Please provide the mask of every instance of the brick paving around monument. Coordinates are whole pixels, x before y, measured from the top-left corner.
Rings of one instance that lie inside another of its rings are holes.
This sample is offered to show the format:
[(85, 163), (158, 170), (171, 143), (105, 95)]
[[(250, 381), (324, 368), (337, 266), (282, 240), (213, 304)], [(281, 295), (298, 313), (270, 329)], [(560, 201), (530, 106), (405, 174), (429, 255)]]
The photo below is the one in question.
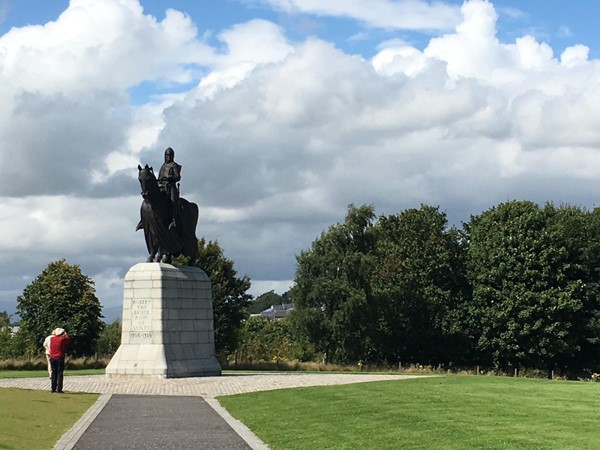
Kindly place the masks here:
[[(350, 384), (366, 382), (420, 378), (424, 375), (317, 373), (251, 373), (229, 374), (213, 377), (181, 378), (159, 379), (155, 378), (109, 377), (103, 375), (81, 376), (70, 376), (67, 372), (63, 386), (66, 393), (73, 392), (98, 393), (102, 394), (97, 401), (75, 425), (57, 443), (53, 450), (66, 450), (71, 449), (109, 400), (112, 394), (141, 395), (194, 396), (203, 397), (211, 406), (248, 444), (251, 449), (263, 449), (267, 448), (255, 435), (240, 422), (229, 415), (214, 398), (220, 396), (288, 388)], [(15, 388), (39, 390), (49, 390), (49, 378), (31, 378), (0, 379), (0, 388)]]
[[(103, 375), (79, 376), (65, 376), (64, 387), (65, 392), (78, 392), (110, 394), (200, 396), (206, 398), (213, 398), (219, 396), (287, 388), (334, 385), (376, 381), (392, 380), (422, 377), (422, 375), (364, 374), (329, 373), (325, 374), (308, 374), (293, 372), (295, 373), (271, 373), (225, 374), (221, 376), (210, 377), (157, 379), (132, 377), (110, 378)], [(49, 381), (46, 377), (34, 378), (0, 379), (0, 388), (7, 387), (40, 390), (49, 390)]]

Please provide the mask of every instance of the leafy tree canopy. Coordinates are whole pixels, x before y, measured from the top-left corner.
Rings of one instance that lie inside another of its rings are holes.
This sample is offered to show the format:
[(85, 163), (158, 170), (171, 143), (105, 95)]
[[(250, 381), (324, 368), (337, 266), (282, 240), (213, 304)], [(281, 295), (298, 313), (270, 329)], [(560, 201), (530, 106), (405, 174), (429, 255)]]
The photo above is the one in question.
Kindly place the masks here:
[(102, 319), (100, 302), (96, 296), (93, 279), (81, 273), (79, 265), (70, 265), (63, 259), (49, 264), (45, 270), (30, 284), (25, 288), (22, 295), (17, 298), (17, 311), (21, 319), (21, 332), (25, 338), (28, 352), (41, 352), (44, 339), (56, 327), (64, 328), (72, 338), (68, 351), (74, 356), (92, 355), (95, 348), (95, 343), (104, 326)]
[(591, 225), (589, 212), (575, 207), (548, 204), (542, 207), (528, 201), (513, 201), (501, 204), (472, 219), (467, 228), (469, 232), (469, 277), (473, 285), (473, 299), (469, 307), (470, 326), (478, 340), (477, 345), (481, 355), (489, 355), (491, 362), (498, 367), (515, 366), (546, 368), (573, 366), (577, 355), (589, 341), (585, 335), (590, 331), (590, 321), (597, 310), (597, 276), (591, 271), (589, 245), (597, 246), (599, 237)]
[(434, 207), (423, 205), (418, 209), (408, 209), (396, 215), (381, 217), (376, 226), (378, 239), (376, 256), (378, 270), (373, 273), (372, 285), (380, 312), (380, 318), (377, 324), (380, 334), (379, 347), (385, 360), (415, 362), (432, 364), (454, 360), (468, 351), (468, 344), (464, 338), (459, 316), (455, 314), (459, 305), (465, 301), (468, 295), (468, 283), (464, 274), (465, 264), (464, 255), (457, 230), (448, 226), (445, 213)]
[(373, 252), (376, 241), (375, 231), (373, 227), (375, 216), (373, 206), (365, 205), (358, 207), (350, 205), (344, 222), (331, 227), (313, 242), (311, 250), (303, 251), (297, 258), (298, 262), (294, 287), (292, 293), (295, 303), (294, 321), (300, 333), (305, 335), (325, 357), (325, 360), (343, 363), (368, 359), (373, 348), (370, 330), (372, 309), (370, 304), (372, 300), (370, 288), (370, 279), (374, 266)]
[(7, 327), (10, 327), (11, 324), (10, 319), (10, 315), (5, 311), (1, 312), (0, 313), (0, 329)]
[(110, 324), (106, 325), (99, 337), (96, 346), (96, 351), (99, 355), (112, 357), (120, 346), (122, 333), (122, 328), (119, 320), (115, 320)]

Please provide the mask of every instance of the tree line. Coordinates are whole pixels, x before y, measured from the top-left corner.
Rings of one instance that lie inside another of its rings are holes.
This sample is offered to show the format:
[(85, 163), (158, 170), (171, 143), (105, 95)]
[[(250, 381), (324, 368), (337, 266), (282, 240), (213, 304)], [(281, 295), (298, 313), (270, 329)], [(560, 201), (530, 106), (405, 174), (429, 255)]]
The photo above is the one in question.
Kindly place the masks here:
[[(199, 240), (197, 266), (204, 270), (212, 280), (215, 338), (220, 361), (311, 360), (343, 364), (418, 364), (447, 367), (481, 366), (499, 370), (536, 369), (574, 376), (600, 372), (600, 209), (589, 210), (569, 205), (540, 205), (526, 201), (508, 201), (473, 217), (460, 227), (449, 226), (446, 214), (437, 207), (424, 205), (392, 215), (376, 216), (373, 205), (349, 206), (345, 219), (323, 231), (310, 247), (298, 255), (293, 289), (281, 296), (270, 291), (251, 303), (250, 278), (238, 275), (232, 260), (226, 258), (218, 242)], [(66, 328), (73, 337), (72, 356), (112, 355), (120, 342), (120, 323), (104, 324), (92, 280), (79, 269), (63, 260), (51, 263), (16, 299), (22, 327), (15, 337), (10, 337), (8, 314), (0, 314), (0, 359), (40, 353), (45, 335), (56, 326)], [(282, 301), (295, 303), (295, 311), (282, 322), (248, 316)], [(188, 262), (182, 258), (173, 261), (177, 266)]]
[[(51, 263), (28, 285), (17, 299), (17, 312), (20, 318), (18, 332), (12, 336), (10, 316), (5, 312), (0, 313), (0, 359), (29, 357), (43, 354), (43, 339), (56, 327), (67, 329), (72, 339), (67, 352), (72, 357), (87, 357), (92, 356), (111, 357), (120, 345), (121, 325), (118, 320), (108, 325), (103, 320), (101, 303), (96, 295), (93, 278), (83, 274), (79, 265), (71, 265), (63, 259)], [(226, 257), (218, 242), (198, 239), (198, 256), (193, 265), (203, 269), (212, 280), (216, 351), (224, 358), (235, 351), (239, 342), (242, 323), (247, 316), (247, 309), (251, 295), (246, 292), (250, 287), (250, 279), (246, 276), (238, 276), (232, 260)], [(173, 263), (180, 266), (190, 262), (184, 257), (178, 257)]]
[(294, 329), (331, 363), (414, 363), (447, 366), (481, 365), (501, 370), (524, 368), (545, 370), (572, 375), (597, 371), (600, 363), (600, 209), (589, 210), (568, 205), (540, 205), (526, 201), (509, 201), (471, 218), (459, 228), (448, 225), (446, 214), (435, 207), (423, 205), (418, 209), (408, 209), (395, 215), (376, 217), (373, 205), (349, 206), (344, 222), (329, 227), (298, 258), (293, 296), (295, 308), (292, 318)]

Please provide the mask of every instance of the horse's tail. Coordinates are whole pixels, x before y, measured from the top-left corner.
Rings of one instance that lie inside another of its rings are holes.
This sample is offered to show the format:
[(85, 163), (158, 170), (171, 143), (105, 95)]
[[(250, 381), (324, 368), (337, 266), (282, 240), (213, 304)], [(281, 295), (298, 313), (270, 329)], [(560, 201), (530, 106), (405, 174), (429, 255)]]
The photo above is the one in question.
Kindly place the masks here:
[(195, 232), (197, 226), (199, 215), (199, 209), (197, 204), (189, 202), (183, 198), (180, 199), (182, 208), (181, 213), (181, 238), (183, 246), (182, 253), (190, 258), (189, 264), (193, 266), (197, 256), (198, 250), (197, 238)]

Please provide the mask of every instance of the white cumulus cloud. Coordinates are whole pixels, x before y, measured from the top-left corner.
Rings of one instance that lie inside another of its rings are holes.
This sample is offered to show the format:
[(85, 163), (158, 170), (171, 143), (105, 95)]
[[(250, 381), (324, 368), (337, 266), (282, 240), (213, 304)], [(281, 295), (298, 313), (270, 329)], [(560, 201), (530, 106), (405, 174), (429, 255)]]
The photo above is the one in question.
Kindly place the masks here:
[[(342, 220), (348, 204), (373, 203), (379, 213), (392, 214), (425, 203), (442, 207), (456, 224), (502, 201), (518, 198), (592, 206), (600, 160), (600, 66), (584, 45), (574, 45), (555, 55), (549, 45), (527, 34), (505, 43), (497, 36), (497, 14), (492, 1), (468, 0), (460, 9), (422, 1), (314, 2), (308, 0), (270, 1), (277, 8), (309, 14), (342, 16), (383, 28), (410, 28), (400, 13), (412, 10), (414, 27), (445, 29), (445, 33), (418, 49), (401, 37), (386, 40), (372, 59), (347, 53), (333, 43), (316, 37), (292, 42), (282, 25), (259, 19), (238, 23), (217, 32), (210, 46), (190, 16), (170, 9), (161, 21), (145, 13), (136, 0), (72, 0), (67, 10), (51, 23), (15, 28), (0, 37), (0, 140), (3, 144), (0, 233), (4, 272), (0, 299), (14, 294), (54, 259), (65, 257), (99, 280), (103, 297), (119, 302), (119, 280), (132, 264), (146, 258), (142, 234), (134, 232), (140, 204), (137, 163), (160, 166), (166, 146), (175, 148), (175, 160), (183, 165), (181, 194), (201, 207), (197, 235), (219, 241), (242, 275), (247, 273), (264, 289), (266, 280), (288, 284), (294, 275), (295, 256), (332, 223)], [(138, 103), (134, 91), (146, 83), (158, 88), (155, 96)]]

